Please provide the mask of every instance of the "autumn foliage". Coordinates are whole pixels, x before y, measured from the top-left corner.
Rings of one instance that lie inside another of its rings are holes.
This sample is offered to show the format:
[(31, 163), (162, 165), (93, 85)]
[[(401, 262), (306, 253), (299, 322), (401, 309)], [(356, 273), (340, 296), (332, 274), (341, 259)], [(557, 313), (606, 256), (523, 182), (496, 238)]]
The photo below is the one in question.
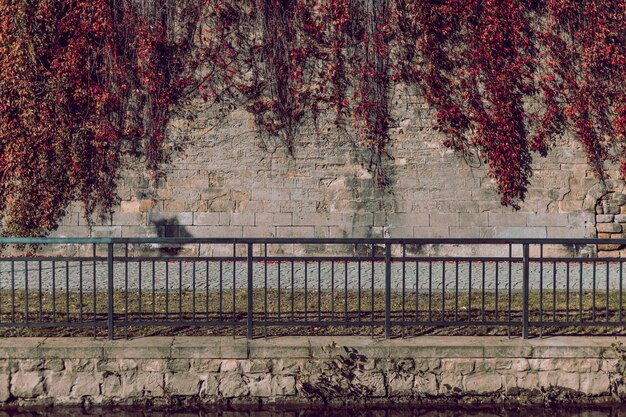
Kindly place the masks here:
[(518, 207), (531, 180), (533, 155), (546, 155), (557, 137), (569, 129), (582, 143), (599, 178), (606, 177), (605, 161), (619, 163), (622, 176), (626, 175), (626, 0), (171, 0), (0, 0), (0, 206), (6, 235), (35, 236), (54, 229), (71, 201), (83, 201), (88, 216), (97, 211), (108, 213), (116, 204), (116, 179), (124, 157), (141, 158), (155, 177), (167, 156), (165, 149), (168, 121), (177, 110), (191, 99), (200, 99), (208, 105), (229, 103), (249, 110), (262, 133), (280, 137), (288, 151), (294, 152), (294, 138), (304, 120), (334, 115), (338, 130), (352, 134), (367, 156), (364, 160), (381, 188), (391, 184), (385, 169), (391, 139), (390, 94), (400, 82), (424, 96), (434, 112), (437, 128), (445, 135), (444, 145), (456, 151), (478, 155), (496, 181), (502, 204)]

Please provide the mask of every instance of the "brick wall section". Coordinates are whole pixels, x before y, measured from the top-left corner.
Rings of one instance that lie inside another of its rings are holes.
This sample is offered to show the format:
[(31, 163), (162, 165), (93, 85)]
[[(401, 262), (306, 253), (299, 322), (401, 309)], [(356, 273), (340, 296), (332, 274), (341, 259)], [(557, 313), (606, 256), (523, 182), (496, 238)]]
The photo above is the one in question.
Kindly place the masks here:
[(183, 153), (174, 155), (166, 180), (151, 189), (146, 175), (139, 170), (127, 170), (120, 180), (119, 190), (122, 201), (111, 220), (99, 223), (90, 230), (77, 205), (73, 205), (55, 236), (119, 236), (294, 237), (496, 237), (576, 238), (596, 236), (594, 205), (585, 203), (589, 190), (598, 184), (586, 164), (586, 158), (579, 143), (563, 140), (556, 145), (547, 158), (535, 157), (535, 171), (526, 201), (518, 212), (500, 207), (493, 180), (489, 179), (484, 166), (465, 160), (441, 146), (442, 137), (432, 129), (433, 122), (423, 104), (415, 98), (408, 99), (398, 91), (393, 100), (395, 126), (391, 132), (392, 144), (389, 152), (395, 158), (386, 166), (394, 184), (387, 190), (378, 189), (364, 165), (366, 157), (349, 134), (337, 134), (334, 122), (320, 122), (318, 131), (304, 128), (296, 140), (295, 155), (290, 156), (278, 141), (262, 139), (255, 131), (250, 115), (242, 110), (234, 111), (219, 123), (209, 114), (202, 115), (207, 125), (216, 125), (207, 134), (195, 129)]

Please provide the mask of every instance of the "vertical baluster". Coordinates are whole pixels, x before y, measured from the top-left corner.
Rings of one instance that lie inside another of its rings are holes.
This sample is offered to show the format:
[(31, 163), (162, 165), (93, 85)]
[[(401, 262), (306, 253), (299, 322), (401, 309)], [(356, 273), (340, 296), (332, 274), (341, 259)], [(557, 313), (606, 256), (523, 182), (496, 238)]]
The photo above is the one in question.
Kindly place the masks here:
[(178, 305), (179, 315), (179, 322), (183, 322), (183, 310), (182, 306), (183, 294), (183, 284), (182, 279), (183, 275), (182, 260), (179, 260), (179, 273), (178, 271), (179, 279), (179, 301)]
[(432, 287), (432, 262), (433, 261), (429, 260), (428, 277), (428, 285), (429, 289), (428, 294), (428, 321), (432, 323), (432, 300), (433, 296)]
[[(57, 322), (56, 321), (56, 267), (56, 261), (53, 260), (52, 263), (52, 313), (53, 323)], [(95, 320), (95, 302), (94, 304), (94, 322)], [(94, 290), (95, 292), (95, 288), (94, 286)]]
[(469, 260), (468, 265), (469, 270), (468, 279), (468, 321), (472, 321), (472, 273), (473, 267), (472, 260)]
[(308, 322), (308, 262), (309, 261), (305, 260), (304, 265), (304, 319), (305, 323)]

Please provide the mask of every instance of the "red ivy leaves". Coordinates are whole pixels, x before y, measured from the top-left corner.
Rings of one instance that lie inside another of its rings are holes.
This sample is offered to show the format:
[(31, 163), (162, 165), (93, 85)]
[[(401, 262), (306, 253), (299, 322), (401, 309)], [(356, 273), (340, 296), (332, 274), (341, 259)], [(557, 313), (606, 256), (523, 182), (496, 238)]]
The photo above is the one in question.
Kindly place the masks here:
[(583, 144), (593, 168), (602, 179), (605, 175), (604, 161), (620, 159), (622, 176), (626, 176), (625, 125), (626, 71), (626, 1), (610, 0), (605, 2), (553, 0), (532, 1), (512, 0), (423, 0), (417, 1), (397, 0), (402, 73), (404, 81), (421, 86), (430, 104), (436, 109), (437, 128), (447, 135), (446, 146), (462, 152), (475, 148), (488, 164), (490, 174), (496, 181), (502, 204), (518, 208), (525, 195), (532, 171), (532, 150), (545, 156), (555, 137), (563, 133), (569, 123)]
[(315, 118), (323, 111), (335, 111), (338, 126), (351, 119), (357, 139), (369, 153), (371, 167), (381, 188), (389, 184), (384, 168), (390, 136), (389, 92), (398, 81), (419, 88), (435, 111), (437, 127), (446, 137), (444, 144), (458, 152), (478, 152), (496, 181), (502, 204), (517, 207), (524, 198), (532, 173), (533, 151), (545, 156), (555, 138), (570, 125), (588, 153), (590, 163), (600, 177), (606, 176), (604, 161), (620, 161), (622, 176), (626, 176), (626, 0), (587, 1), (577, 0), (171, 0), (150, 2), (134, 0), (11, 0), (0, 4), (0, 210), (4, 217), (4, 234), (35, 235), (54, 229), (70, 201), (83, 201), (88, 215), (98, 208), (109, 212), (116, 202), (115, 183), (122, 158), (127, 154), (145, 157), (147, 168), (158, 175), (160, 164), (167, 160), (164, 144), (167, 124), (173, 110), (196, 93), (206, 100), (246, 106), (266, 133), (281, 136), (287, 148), (293, 152), (293, 136), (308, 113)]
[[(39, 235), (55, 228), (71, 201), (82, 201), (88, 218), (98, 207), (106, 214), (117, 201), (115, 189), (121, 159), (125, 153), (140, 154), (145, 152), (147, 167), (155, 171), (165, 158), (162, 145), (170, 106), (178, 101), (186, 84), (188, 62), (182, 62), (198, 23), (196, 18), (190, 30), (185, 27), (176, 32), (158, 25), (169, 24), (161, 6), (152, 9), (132, 0), (16, 0), (1, 3), (0, 9), (0, 206), (4, 219), (3, 234), (25, 236)], [(193, 19), (193, 7), (188, 15)]]

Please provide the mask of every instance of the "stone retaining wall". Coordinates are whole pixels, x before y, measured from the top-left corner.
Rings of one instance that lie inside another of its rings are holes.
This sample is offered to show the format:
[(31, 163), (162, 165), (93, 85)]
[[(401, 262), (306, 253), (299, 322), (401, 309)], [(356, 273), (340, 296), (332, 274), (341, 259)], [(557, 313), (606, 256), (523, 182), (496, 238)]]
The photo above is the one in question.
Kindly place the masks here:
[[(82, 216), (80, 204), (72, 204), (55, 236), (79, 237), (90, 236), (134, 237), (138, 236), (197, 237), (310, 237), (522, 238), (573, 238), (596, 237), (595, 212), (596, 200), (607, 191), (599, 191), (599, 182), (589, 167), (581, 144), (567, 135), (557, 142), (546, 158), (535, 155), (534, 172), (525, 201), (518, 212), (501, 206), (495, 183), (487, 174), (488, 169), (479, 158), (464, 158), (443, 147), (444, 137), (433, 128), (435, 122), (423, 98), (398, 89), (391, 100), (394, 124), (390, 132), (390, 158), (384, 165), (392, 184), (385, 190), (379, 189), (368, 170), (369, 156), (350, 132), (338, 132), (333, 121), (321, 120), (316, 130), (312, 122), (303, 126), (295, 140), (294, 154), (290, 155), (280, 141), (262, 137), (255, 129), (252, 116), (240, 108), (225, 116), (204, 109), (198, 116), (197, 126), (172, 133), (172, 138), (185, 140), (184, 152), (174, 154), (171, 164), (166, 166), (167, 180), (152, 184), (141, 166), (131, 165), (121, 176), (118, 189), (121, 200), (112, 217), (90, 228)], [(607, 184), (609, 190), (623, 186), (618, 180), (614, 186)], [(607, 166), (609, 173), (617, 167)]]
[(66, 404), (125, 404), (148, 403), (154, 405), (207, 404), (227, 401), (240, 403), (380, 401), (436, 401), (461, 400), (475, 402), (615, 401), (625, 397), (623, 352), (613, 346), (614, 338), (573, 338), (561, 337), (527, 340), (499, 338), (429, 337), (384, 341), (363, 337), (297, 337), (250, 341), (228, 337), (151, 337), (132, 340), (107, 341), (77, 338), (5, 338), (0, 341), (0, 403), (17, 405)]

